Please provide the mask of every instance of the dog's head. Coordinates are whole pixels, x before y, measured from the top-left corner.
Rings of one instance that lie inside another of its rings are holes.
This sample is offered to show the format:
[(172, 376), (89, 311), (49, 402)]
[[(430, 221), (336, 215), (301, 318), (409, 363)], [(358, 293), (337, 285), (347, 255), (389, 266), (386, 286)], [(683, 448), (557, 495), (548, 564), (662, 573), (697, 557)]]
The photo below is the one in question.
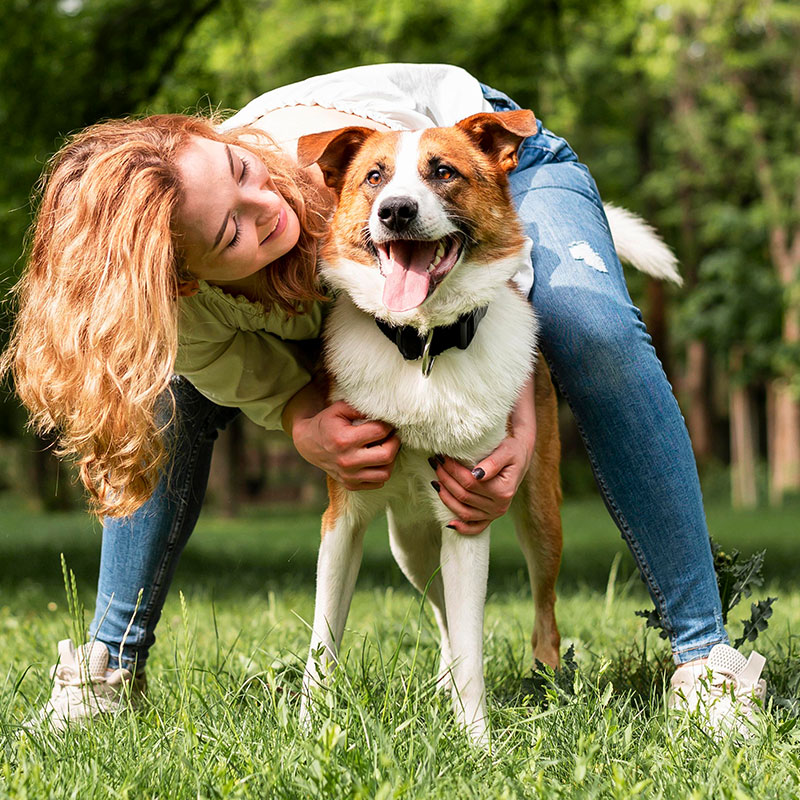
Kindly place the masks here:
[(475, 114), (452, 127), (403, 132), (380, 132), (358, 126), (305, 136), (297, 143), (300, 165), (319, 164), (327, 184), (338, 194), (339, 201), (322, 254), (323, 276), (334, 286), (347, 292), (361, 309), (394, 324), (427, 326), (448, 323), (465, 311), (489, 301), (494, 290), (518, 270), (517, 258), (524, 242), (509, 193), (506, 174), (517, 165), (517, 149), (523, 138), (537, 132), (533, 112), (519, 111)]

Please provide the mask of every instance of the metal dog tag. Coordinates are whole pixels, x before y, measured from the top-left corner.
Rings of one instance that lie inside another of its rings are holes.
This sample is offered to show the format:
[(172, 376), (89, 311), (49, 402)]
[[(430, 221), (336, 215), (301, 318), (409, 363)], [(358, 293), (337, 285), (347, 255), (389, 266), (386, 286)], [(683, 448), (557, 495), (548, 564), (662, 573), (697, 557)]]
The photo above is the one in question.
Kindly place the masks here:
[(431, 348), (434, 331), (432, 327), (428, 333), (423, 349), (422, 358), (422, 372), (424, 377), (427, 378), (430, 374), (435, 358), (430, 352)]

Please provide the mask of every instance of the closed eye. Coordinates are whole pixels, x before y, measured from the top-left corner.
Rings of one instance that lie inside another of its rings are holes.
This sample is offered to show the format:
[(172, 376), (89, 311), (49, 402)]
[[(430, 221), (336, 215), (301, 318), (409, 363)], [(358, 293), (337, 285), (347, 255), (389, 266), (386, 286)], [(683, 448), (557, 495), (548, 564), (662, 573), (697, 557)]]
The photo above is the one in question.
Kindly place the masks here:
[(248, 161), (244, 158), (240, 158), (241, 163), (242, 167), (240, 176), (239, 181), (240, 184), (244, 182), (250, 170), (250, 166)]
[(235, 248), (239, 242), (241, 237), (241, 233), (240, 226), (238, 221), (234, 216), (235, 231), (234, 235), (226, 247), (226, 249)]

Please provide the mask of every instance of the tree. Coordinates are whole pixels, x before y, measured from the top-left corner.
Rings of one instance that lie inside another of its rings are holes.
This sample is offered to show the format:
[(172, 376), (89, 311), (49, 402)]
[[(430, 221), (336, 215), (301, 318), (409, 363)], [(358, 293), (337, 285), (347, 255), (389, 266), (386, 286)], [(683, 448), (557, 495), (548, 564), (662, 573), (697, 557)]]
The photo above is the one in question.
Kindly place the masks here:
[(772, 374), (768, 385), (770, 500), (777, 505), (788, 492), (800, 492), (800, 264), (800, 138), (796, 117), (800, 102), (800, 54), (796, 45), (800, 37), (800, 11), (796, 4), (771, 0), (728, 1), (714, 4), (706, 35), (709, 76), (716, 90), (704, 93), (717, 111), (725, 133), (726, 148), (749, 183), (749, 204), (765, 234), (766, 253), (782, 295), (780, 343), (771, 357)]

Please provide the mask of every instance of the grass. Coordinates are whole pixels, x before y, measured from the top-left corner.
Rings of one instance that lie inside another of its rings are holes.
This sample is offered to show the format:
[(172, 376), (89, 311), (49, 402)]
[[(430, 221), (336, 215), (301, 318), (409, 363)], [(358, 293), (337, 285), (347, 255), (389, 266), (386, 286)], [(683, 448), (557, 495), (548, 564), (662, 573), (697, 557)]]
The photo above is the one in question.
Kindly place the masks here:
[[(531, 679), (529, 645), (532, 609), (521, 559), (509, 524), (495, 526), (486, 625), (486, 670), (493, 726), (493, 753), (476, 752), (453, 722), (448, 702), (435, 691), (436, 631), (428, 610), (394, 567), (380, 523), (370, 530), (344, 644), (345, 667), (318, 701), (311, 734), (297, 725), (297, 698), (312, 612), (318, 514), (261, 511), (239, 520), (204, 519), (183, 557), (148, 666), (149, 699), (139, 714), (127, 714), (61, 735), (18, 736), (19, 723), (46, 697), (56, 641), (72, 633), (58, 561), (61, 551), (76, 574), (81, 602), (93, 607), (100, 534), (83, 515), (42, 516), (0, 497), (0, 798), (206, 798), (229, 797), (499, 798), (508, 797), (800, 798), (800, 728), (786, 709), (772, 708), (755, 739), (742, 747), (715, 743), (686, 722), (670, 733), (662, 705), (662, 688), (669, 673), (667, 646), (632, 613), (650, 604), (622, 543), (600, 503), (589, 500), (565, 505), (565, 551), (557, 611), (565, 646), (574, 645), (578, 672), (549, 679)], [(799, 508), (743, 514), (712, 506), (708, 515), (714, 535), (726, 548), (767, 549), (764, 592), (780, 596), (768, 630), (757, 647), (768, 656), (770, 685), (781, 698), (797, 698), (800, 675), (800, 587), (796, 573)]]

